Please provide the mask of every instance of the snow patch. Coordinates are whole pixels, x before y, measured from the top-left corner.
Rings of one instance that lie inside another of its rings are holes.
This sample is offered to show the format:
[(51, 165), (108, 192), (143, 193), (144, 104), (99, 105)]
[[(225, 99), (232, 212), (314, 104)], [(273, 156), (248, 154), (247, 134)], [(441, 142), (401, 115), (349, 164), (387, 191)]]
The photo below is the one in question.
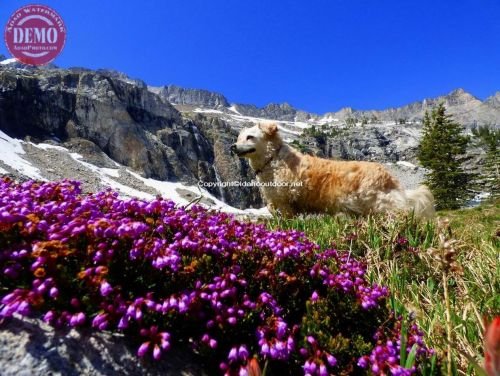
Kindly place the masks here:
[(19, 62), (16, 60), (18, 59), (13, 58), (9, 58), (9, 59), (4, 60), (0, 62), (0, 65), (7, 65)]
[(49, 149), (61, 151), (66, 152), (68, 152), (68, 149), (60, 146), (49, 144), (43, 143), (35, 144), (30, 142), (31, 145), (38, 148), (45, 150), (49, 150)]
[(237, 115), (241, 115), (241, 113), (237, 110), (235, 105), (233, 105), (229, 107), (228, 110), (237, 114)]
[(481, 203), (482, 202), (487, 199), (491, 196), (491, 193), (489, 192), (479, 192), (468, 202), (465, 205), (465, 207), (470, 208), (472, 208), (480, 205)]
[(23, 142), (20, 140), (12, 138), (0, 130), (0, 160), (8, 166), (31, 179), (42, 180), (46, 180), (41, 175), (39, 169), (35, 167), (28, 161), (21, 157), (25, 152), (22, 146)]
[(324, 123), (339, 122), (339, 119), (334, 117), (331, 115), (327, 115), (320, 118), (315, 122), (320, 123)]
[(189, 201), (180, 195), (177, 191), (177, 189), (181, 189), (189, 191), (196, 197), (201, 197), (206, 198), (214, 202), (214, 205), (209, 206), (201, 203), (199, 204), (210, 209), (219, 210), (227, 213), (236, 214), (252, 214), (262, 216), (271, 215), (266, 207), (258, 209), (247, 209), (243, 210), (235, 208), (225, 203), (214, 196), (206, 190), (185, 185), (181, 183), (175, 182), (161, 181), (149, 178), (145, 178), (134, 172), (127, 169), (127, 172), (136, 178), (142, 181), (145, 185), (155, 189), (157, 191), (164, 197), (173, 201), (181, 205), (185, 205), (189, 203)]
[(211, 109), (200, 108), (196, 108), (193, 112), (198, 113), (208, 113), (223, 114), (223, 111), (219, 110)]
[(402, 166), (410, 168), (417, 168), (417, 166), (409, 162), (405, 161), (397, 161), (396, 164)]
[(113, 177), (119, 177), (118, 169), (101, 168), (89, 163), (82, 160), (83, 156), (77, 153), (70, 153), (69, 155), (76, 161), (95, 173), (100, 177), (102, 183), (107, 186), (126, 196), (139, 198), (143, 199), (150, 200), (154, 198), (154, 196), (148, 193), (140, 191), (122, 184), (110, 178)]
[(181, 205), (186, 205), (189, 201), (182, 197), (182, 196), (175, 190), (179, 188), (188, 190), (197, 196), (198, 194), (194, 192), (187, 187), (180, 183), (176, 182), (161, 181), (149, 178), (145, 178), (136, 173), (132, 171), (127, 169), (127, 173), (128, 173), (144, 183), (147, 186), (155, 189), (160, 194), (164, 197), (173, 201)]
[[(190, 192), (196, 197), (202, 196), (214, 202), (209, 208), (235, 214), (254, 214), (263, 216), (266, 215), (267, 208), (241, 210), (233, 207), (221, 201), (205, 190), (175, 182), (161, 181), (149, 178), (145, 178), (126, 168), (126, 172), (135, 178), (143, 182), (145, 185), (154, 189), (164, 197), (173, 201), (179, 205), (187, 205), (190, 201), (182, 196), (177, 190), (182, 189)], [(102, 168), (83, 161), (81, 155), (77, 153), (69, 153), (74, 160), (91, 170), (99, 176), (103, 184), (117, 191), (124, 196), (141, 198), (142, 199), (151, 200), (156, 197), (152, 194), (135, 189), (120, 183), (111, 178), (114, 177), (119, 178), (119, 169)], [(200, 204), (203, 206), (208, 207), (208, 205)]]
[(151, 92), (155, 94), (159, 94), (161, 91), (162, 87), (148, 86), (147, 85), (147, 89)]

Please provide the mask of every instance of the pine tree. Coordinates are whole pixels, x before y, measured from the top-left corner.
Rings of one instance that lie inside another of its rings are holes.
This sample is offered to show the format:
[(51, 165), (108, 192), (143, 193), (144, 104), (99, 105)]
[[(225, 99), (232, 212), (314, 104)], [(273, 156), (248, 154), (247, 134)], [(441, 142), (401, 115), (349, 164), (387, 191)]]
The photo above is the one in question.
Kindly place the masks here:
[(500, 146), (500, 129), (496, 129), (491, 126), (486, 125), (471, 129), (475, 139), (475, 143), (486, 150), (486, 156), (482, 168), (481, 174), (477, 180), (478, 186), (477, 190), (489, 193), (491, 198), (496, 198), (500, 197), (500, 154), (498, 150)]
[(437, 209), (457, 209), (473, 196), (469, 186), (472, 180), (472, 175), (463, 169), (463, 163), (469, 158), (465, 156), (469, 138), (462, 134), (463, 129), (461, 125), (454, 121), (451, 116), (446, 114), (445, 104), (441, 103), (429, 113), (425, 113), (423, 124), (423, 136), (419, 147), (417, 156), (422, 166), (430, 170), (426, 183), (434, 195), (436, 200)]

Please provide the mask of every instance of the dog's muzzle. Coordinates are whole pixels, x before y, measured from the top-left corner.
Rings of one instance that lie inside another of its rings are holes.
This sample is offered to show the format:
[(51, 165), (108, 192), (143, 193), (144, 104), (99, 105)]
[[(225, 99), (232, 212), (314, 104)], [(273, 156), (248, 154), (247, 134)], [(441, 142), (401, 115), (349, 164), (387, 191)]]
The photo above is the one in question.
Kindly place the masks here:
[(250, 153), (255, 152), (256, 149), (252, 146), (248, 145), (241, 145), (233, 144), (230, 146), (230, 150), (231, 154), (235, 154), (240, 157)]

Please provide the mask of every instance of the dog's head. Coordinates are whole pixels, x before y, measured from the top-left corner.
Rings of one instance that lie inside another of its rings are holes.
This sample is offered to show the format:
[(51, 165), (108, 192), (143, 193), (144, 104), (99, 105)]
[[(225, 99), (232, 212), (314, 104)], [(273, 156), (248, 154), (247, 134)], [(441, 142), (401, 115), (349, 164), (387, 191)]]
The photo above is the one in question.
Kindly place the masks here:
[(263, 156), (267, 154), (270, 145), (274, 143), (278, 136), (278, 129), (276, 124), (272, 123), (262, 123), (252, 127), (243, 129), (240, 133), (235, 144), (231, 145), (231, 151), (242, 158), (252, 158), (256, 156)]

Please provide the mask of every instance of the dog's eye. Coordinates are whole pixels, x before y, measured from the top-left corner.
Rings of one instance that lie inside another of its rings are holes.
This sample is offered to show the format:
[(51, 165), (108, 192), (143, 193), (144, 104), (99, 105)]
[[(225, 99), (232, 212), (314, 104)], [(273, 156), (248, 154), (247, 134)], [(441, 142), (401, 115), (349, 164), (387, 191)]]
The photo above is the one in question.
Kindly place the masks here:
[(251, 135), (248, 135), (246, 139), (248, 141), (249, 140), (253, 140), (255, 137)]

